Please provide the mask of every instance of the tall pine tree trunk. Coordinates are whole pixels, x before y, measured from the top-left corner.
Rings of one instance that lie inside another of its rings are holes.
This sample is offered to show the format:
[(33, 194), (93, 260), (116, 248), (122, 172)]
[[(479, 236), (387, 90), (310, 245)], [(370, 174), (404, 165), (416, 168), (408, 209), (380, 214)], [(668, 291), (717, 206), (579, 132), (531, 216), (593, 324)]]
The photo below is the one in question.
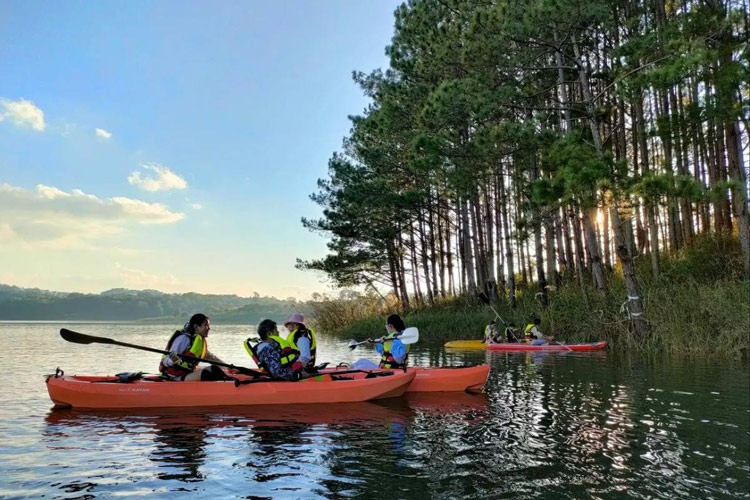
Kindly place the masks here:
[[(587, 245), (591, 259), (591, 269), (596, 288), (603, 293), (607, 290), (595, 229), (596, 211), (596, 207), (585, 207), (584, 226), (585, 235)], [(590, 126), (595, 147), (598, 153), (602, 155), (602, 143), (598, 125), (595, 116), (595, 109), (589, 83), (588, 73), (578, 47), (575, 36), (572, 34), (571, 39), (575, 56), (578, 62), (579, 74), (579, 78), (583, 94)]]
[(501, 194), (501, 214), (503, 221), (503, 232), (505, 237), (506, 260), (508, 275), (509, 298), (511, 307), (515, 307), (516, 303), (516, 292), (515, 271), (513, 249), (513, 241), (511, 236), (509, 220), (508, 205), (508, 198), (504, 180), (504, 172), (501, 164), (498, 178), (499, 186), (499, 190)]

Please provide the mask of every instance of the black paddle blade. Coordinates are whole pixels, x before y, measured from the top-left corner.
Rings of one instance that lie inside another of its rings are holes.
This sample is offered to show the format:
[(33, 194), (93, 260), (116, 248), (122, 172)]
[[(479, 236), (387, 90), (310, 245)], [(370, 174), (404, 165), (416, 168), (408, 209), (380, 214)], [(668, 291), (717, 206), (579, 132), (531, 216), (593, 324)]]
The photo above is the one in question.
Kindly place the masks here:
[(488, 305), (490, 304), (489, 298), (487, 296), (484, 292), (481, 292), (477, 294), (477, 297), (483, 302)]
[(60, 334), (63, 339), (69, 342), (81, 344), (100, 343), (108, 344), (109, 343), (113, 343), (112, 339), (91, 336), (80, 333), (63, 328), (60, 330)]

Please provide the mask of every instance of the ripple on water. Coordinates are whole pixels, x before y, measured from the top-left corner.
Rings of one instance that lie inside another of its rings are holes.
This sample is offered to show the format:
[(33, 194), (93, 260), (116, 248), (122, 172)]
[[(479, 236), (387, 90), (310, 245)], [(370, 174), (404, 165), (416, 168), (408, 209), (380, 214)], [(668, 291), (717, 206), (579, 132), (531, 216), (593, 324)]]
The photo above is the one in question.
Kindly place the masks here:
[[(572, 356), (495, 353), (451, 353), (416, 345), (413, 351), (415, 364), (456, 364), (487, 361), (493, 366), (485, 396), (444, 394), (353, 405), (336, 405), (320, 408), (209, 409), (173, 412), (52, 412), (40, 374), (51, 371), (63, 361), (66, 373), (111, 373), (146, 370), (158, 361), (151, 353), (65, 343), (56, 334), (57, 326), (13, 325), (2, 330), (9, 355), (25, 361), (14, 368), (15, 379), (0, 371), (5, 394), (0, 408), (0, 498), (111, 498), (123, 496), (160, 499), (187, 498), (339, 498), (400, 497), (420, 500), (430, 498), (749, 498), (750, 474), (750, 384), (746, 367), (729, 363), (703, 363), (674, 360), (621, 359), (608, 353)], [(163, 326), (97, 325), (94, 333), (135, 344), (162, 347), (165, 337)], [(249, 362), (238, 346), (247, 334), (246, 328), (217, 326), (212, 332), (212, 349), (236, 365)], [(321, 361), (353, 361), (347, 345), (321, 334), (319, 351), (327, 357)]]

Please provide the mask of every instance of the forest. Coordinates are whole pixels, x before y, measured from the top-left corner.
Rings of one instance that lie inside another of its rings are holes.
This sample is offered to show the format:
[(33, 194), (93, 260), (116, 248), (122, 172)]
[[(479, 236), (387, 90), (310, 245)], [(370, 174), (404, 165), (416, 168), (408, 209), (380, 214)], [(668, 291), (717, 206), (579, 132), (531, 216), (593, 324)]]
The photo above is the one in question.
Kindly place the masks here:
[[(322, 207), (322, 218), (302, 218), (303, 225), (329, 238), (329, 254), (317, 260), (297, 261), (298, 268), (323, 272), (338, 286), (365, 285), (370, 291), (387, 289), (403, 312), (437, 305), (451, 298), (484, 293), (513, 309), (521, 292), (531, 292), (535, 308), (546, 310), (553, 295), (567, 288), (585, 306), (593, 308), (601, 301), (621, 305), (627, 316), (627, 330), (636, 338), (648, 337), (656, 319), (643, 304), (648, 287), (668, 281), (675, 259), (701, 247), (705, 258), (727, 257), (721, 264), (702, 268), (709, 276), (682, 276), (712, 283), (728, 279), (741, 299), (745, 299), (750, 267), (750, 215), (748, 211), (748, 150), (750, 146), (750, 59), (748, 1), (575, 0), (411, 0), (396, 9), (393, 38), (386, 48), (390, 67), (354, 74), (354, 78), (371, 102), (362, 114), (351, 116), (351, 131), (329, 161), (327, 175), (310, 197)], [(746, 303), (729, 304), (747, 310)]]

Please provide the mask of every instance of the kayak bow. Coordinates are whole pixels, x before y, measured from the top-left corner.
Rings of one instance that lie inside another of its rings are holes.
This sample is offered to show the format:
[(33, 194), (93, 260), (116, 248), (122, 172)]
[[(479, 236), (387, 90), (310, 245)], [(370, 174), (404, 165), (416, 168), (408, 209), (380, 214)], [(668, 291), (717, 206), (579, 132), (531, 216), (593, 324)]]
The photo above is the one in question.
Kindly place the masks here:
[(444, 346), (447, 348), (466, 349), (484, 349), (486, 346), (482, 340), (456, 340), (447, 342)]

